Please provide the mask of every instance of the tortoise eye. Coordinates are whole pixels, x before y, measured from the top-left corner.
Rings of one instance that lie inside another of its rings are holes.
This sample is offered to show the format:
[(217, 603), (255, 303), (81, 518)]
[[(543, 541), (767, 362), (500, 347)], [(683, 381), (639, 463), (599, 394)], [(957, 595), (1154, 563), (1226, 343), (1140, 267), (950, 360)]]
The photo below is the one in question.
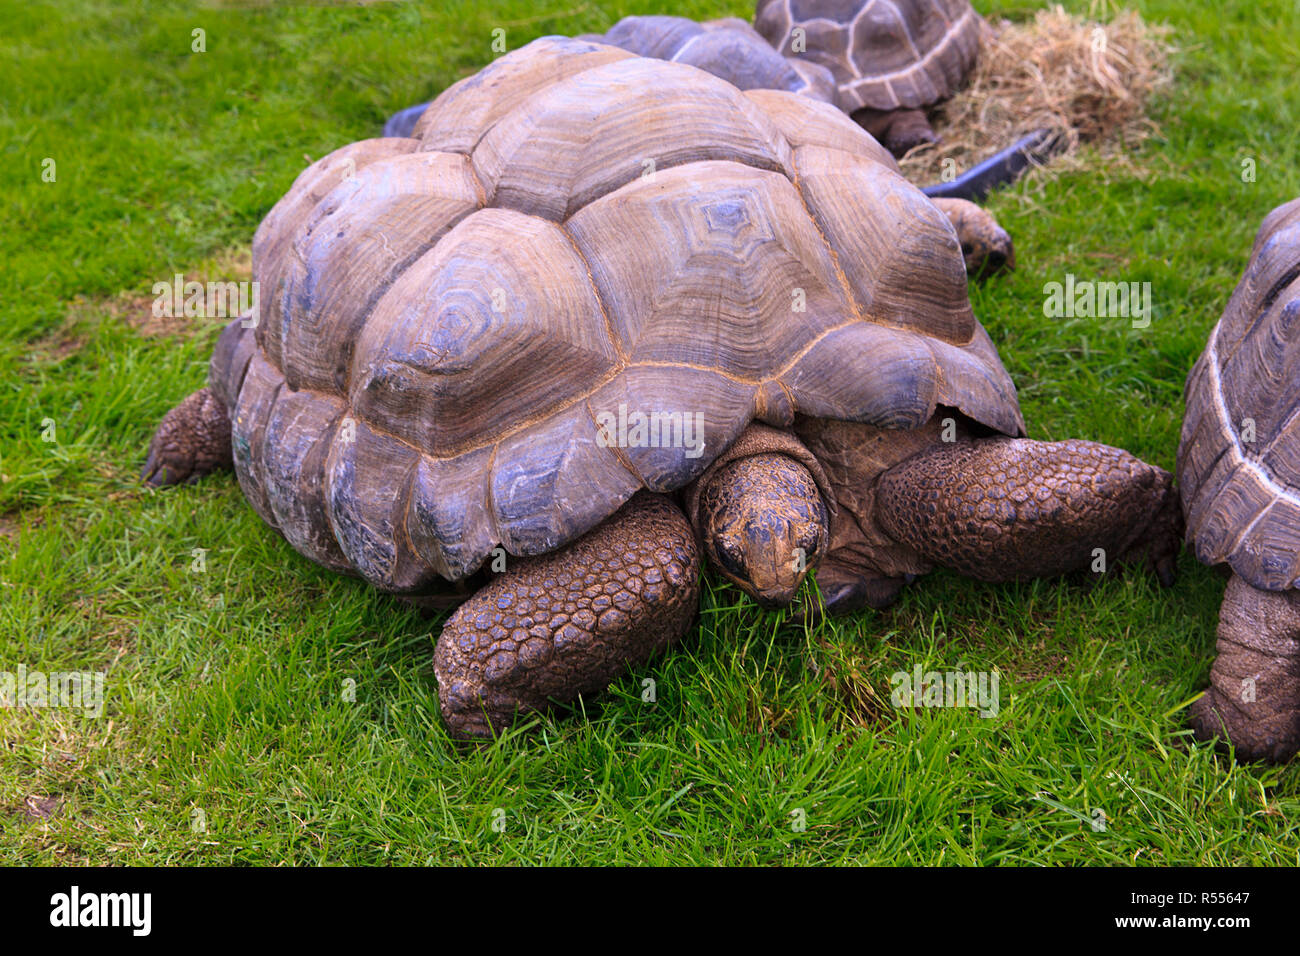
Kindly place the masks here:
[(821, 543), (821, 535), (815, 532), (799, 540), (799, 546), (804, 552), (806, 556), (811, 557), (817, 554)]
[(729, 572), (739, 577), (743, 577), (745, 573), (743, 554), (740, 548), (730, 542), (720, 539), (715, 539), (714, 553), (721, 565)]

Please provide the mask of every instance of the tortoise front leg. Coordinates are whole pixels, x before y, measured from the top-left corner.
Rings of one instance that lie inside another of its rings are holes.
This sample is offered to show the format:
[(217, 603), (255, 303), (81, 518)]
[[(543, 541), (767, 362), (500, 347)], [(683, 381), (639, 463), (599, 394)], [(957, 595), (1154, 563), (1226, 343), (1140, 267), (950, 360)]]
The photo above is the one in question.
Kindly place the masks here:
[(1242, 760), (1286, 761), (1300, 751), (1300, 591), (1273, 592), (1256, 589), (1235, 573), (1229, 581), (1221, 608), (1217, 636), (1218, 655), (1211, 670), (1211, 685), (1191, 709), (1191, 725), (1198, 740), (1227, 737)]
[(152, 438), (142, 473), (142, 480), (153, 487), (194, 481), (215, 470), (233, 467), (231, 440), (231, 424), (226, 409), (210, 389), (205, 387), (193, 393), (165, 415)]
[(1117, 561), (1145, 561), (1167, 587), (1173, 583), (1176, 556), (1181, 546), (1182, 517), (1171, 474), (1116, 448), (1087, 441), (1039, 442), (1021, 439), (992, 438), (936, 445), (887, 471), (880, 479), (876, 508), (878, 524), (890, 537), (914, 549), (930, 561), (984, 581), (1000, 581), (1052, 576), (1085, 569), (1106, 570)]
[(663, 496), (642, 492), (597, 528), (561, 550), (540, 557), (520, 559), (459, 608), (445, 623), (435, 649), (435, 668), (444, 720), (453, 738), (483, 738), (506, 729), (519, 713), (542, 710), (550, 703), (566, 703), (581, 694), (602, 690), (629, 667), (641, 664), (686, 634), (698, 607), (699, 561), (693, 530), (679, 509)]

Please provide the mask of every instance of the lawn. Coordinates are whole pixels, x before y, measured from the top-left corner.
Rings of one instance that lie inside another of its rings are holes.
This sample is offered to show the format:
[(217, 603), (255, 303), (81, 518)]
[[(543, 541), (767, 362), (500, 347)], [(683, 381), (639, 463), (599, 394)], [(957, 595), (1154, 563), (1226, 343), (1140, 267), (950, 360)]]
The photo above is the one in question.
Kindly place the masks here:
[[(244, 278), (253, 229), (309, 159), (378, 131), (386, 115), (485, 65), (496, 27), (512, 49), (544, 34), (601, 31), (627, 13), (670, 12), (701, 18), (751, 12), (736, 0), (606, 3), (573, 0), (289, 5), (0, 0), (0, 479), (0, 671), (104, 671), (103, 715), (61, 709), (0, 709), (0, 863), (221, 864), (501, 863), (1300, 864), (1300, 767), (1241, 766), (1187, 739), (1184, 709), (1206, 684), (1224, 579), (1185, 553), (1172, 591), (1140, 573), (993, 586), (938, 572), (908, 588), (898, 606), (807, 629), (709, 580), (698, 626), (681, 646), (586, 702), (581, 713), (536, 720), (486, 747), (456, 746), (441, 729), (431, 657), (438, 626), (367, 586), (314, 567), (254, 516), (229, 473), (152, 494), (136, 478), (151, 431), (165, 411), (203, 383), (219, 320), (159, 322), (148, 315), (152, 285), (175, 275)], [(989, 201), (1016, 241), (1019, 269), (971, 293), (1017, 385), (1031, 437), (1099, 439), (1173, 469), (1186, 375), (1242, 270), (1264, 213), (1300, 192), (1300, 11), (1293, 0), (1151, 0), (1134, 4), (1146, 18), (1174, 28), (1176, 84), (1153, 108), (1161, 129), (1126, 165), (1101, 163), (1047, 182), (1031, 179)], [(1151, 283), (1155, 314), (1146, 329), (1121, 319), (1045, 318), (1044, 285), (1066, 277)], [(895, 710), (889, 676), (914, 669), (998, 671), (1002, 699), (995, 717), (959, 708)], [(982, 12), (1028, 17), (1035, 4), (976, 0)]]

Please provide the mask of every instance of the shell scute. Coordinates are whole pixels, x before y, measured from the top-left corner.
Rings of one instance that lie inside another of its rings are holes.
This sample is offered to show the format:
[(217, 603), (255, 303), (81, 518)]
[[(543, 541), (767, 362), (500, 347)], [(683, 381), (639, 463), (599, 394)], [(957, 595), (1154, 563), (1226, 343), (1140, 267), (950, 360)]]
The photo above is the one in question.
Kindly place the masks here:
[(420, 147), (419, 140), (400, 138), (378, 138), (361, 141), (344, 146), (312, 164), (297, 177), (287, 193), (275, 205), (256, 230), (252, 244), (252, 269), (259, 283), (260, 312), (256, 336), (258, 344), (278, 368), (281, 364), (280, 326), (285, 310), (284, 286), (293, 255), (293, 245), (300, 236), (299, 227), (305, 217), (342, 182), (373, 164), (412, 152)]
[(346, 412), (345, 404), (336, 397), (317, 392), (285, 390), (281, 391), (267, 418), (260, 457), (263, 488), (277, 527), (294, 548), (318, 563), (333, 570), (351, 570), (350, 565), (329, 528), (318, 520), (326, 509), (323, 479), (325, 459), (332, 444), (335, 429)]
[(353, 344), (376, 302), (392, 282), (466, 216), (480, 207), (479, 192), (465, 157), (453, 154), (417, 152), (372, 165), (343, 181), (320, 202), (306, 219), (288, 264), (282, 295), (279, 328), (283, 371), (290, 386), (345, 392)]
[(682, 365), (671, 367), (643, 364), (630, 366), (625, 373), (605, 384), (587, 400), (593, 420), (604, 429), (603, 451), (624, 463), (641, 485), (649, 490), (667, 492), (684, 486), (704, 471), (710, 461), (738, 437), (754, 414), (756, 387), (712, 369)]
[(420, 117), (412, 134), (426, 149), (448, 152), (471, 153), (485, 133), (529, 98), (544, 89), (577, 74), (604, 64), (631, 57), (631, 53), (611, 46), (562, 37), (543, 37), (524, 47), (504, 55), (479, 72), (457, 82), (442, 93)]
[[(754, 381), (769, 377), (790, 355), (817, 334), (853, 318), (847, 292), (837, 280), (832, 255), (805, 212), (797, 190), (784, 175), (733, 163), (705, 163), (664, 171), (652, 181), (640, 181), (583, 209), (568, 226), (590, 267), (596, 287), (607, 304), (621, 348), (631, 363), (672, 362), (721, 370), (734, 377)], [(697, 185), (702, 178), (711, 184), (703, 197)]]
[(756, 167), (784, 171), (789, 169), (789, 148), (765, 114), (730, 83), (687, 67), (663, 62), (653, 83), (646, 83), (645, 59), (633, 58), (599, 66), (538, 92), (487, 133), (473, 155), (475, 170), (491, 196), (491, 204), (562, 222), (594, 200), (640, 178), (648, 178), (667, 168), (710, 160), (727, 160)]
[(405, 520), (407, 538), (413, 549), (436, 573), (449, 580), (461, 580), (473, 574), (501, 539), (492, 516), (488, 481), (489, 469), (495, 446), (486, 446), (449, 459), (421, 455), (413, 472), (406, 498), (409, 502)]
[(898, 173), (867, 158), (821, 147), (807, 146), (795, 150), (795, 165), (803, 197), (822, 234), (838, 254), (838, 261), (861, 313), (875, 322), (918, 330), (954, 343), (969, 342), (978, 326), (968, 299), (966, 274), (960, 253), (960, 245), (950, 221), (932, 204), (915, 204), (915, 188)]
[(600, 432), (584, 402), (568, 407), (537, 426), (504, 439), (499, 446), (491, 476), (491, 495), (497, 526), (502, 529), (502, 544), (511, 555), (534, 555), (548, 553), (589, 530), (595, 525), (580, 504), (595, 493), (610, 500), (628, 500), (643, 484), (621, 464), (608, 445), (602, 444)]
[(401, 276), (376, 305), (356, 344), (349, 398), (356, 413), (414, 446), (433, 454), (449, 455), (495, 438), (572, 401), (612, 373), (618, 360), (583, 259), (557, 224), (509, 210), (488, 209), (467, 218)]
[(418, 462), (418, 453), (409, 446), (371, 428), (364, 421), (345, 414), (335, 430), (323, 468), (326, 512), (333, 535), (351, 566), (368, 581), (383, 590), (394, 592), (415, 592), (432, 581), (434, 570), (415, 554), (407, 538), (403, 519), (410, 476)]

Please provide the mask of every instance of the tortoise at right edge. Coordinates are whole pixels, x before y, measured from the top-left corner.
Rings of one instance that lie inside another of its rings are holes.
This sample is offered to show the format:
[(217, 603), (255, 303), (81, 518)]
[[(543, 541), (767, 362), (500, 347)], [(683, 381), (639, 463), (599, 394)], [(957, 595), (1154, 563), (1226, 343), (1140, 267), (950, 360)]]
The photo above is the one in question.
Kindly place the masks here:
[(1192, 707), (1192, 725), (1199, 739), (1227, 738), (1241, 759), (1284, 761), (1300, 750), (1300, 533), (1300, 202), (1298, 198), (1272, 211), (1260, 227), (1246, 270), (1186, 383), (1186, 407), (1177, 465), (1189, 541), (1201, 562), (1232, 568), (1221, 609), (1210, 689)]
[[(421, 118), (414, 137), (362, 140), (311, 165), (263, 221), (253, 241), (253, 270), (268, 305), (254, 328), (236, 319), (219, 339), (205, 387), (168, 412), (151, 442), (144, 478), (153, 485), (178, 483), (232, 462), (249, 504), (307, 558), (413, 600), (462, 604), (445, 622), (434, 654), (441, 709), (453, 736), (488, 737), (524, 714), (595, 691), (686, 635), (697, 612), (701, 558), (765, 606), (788, 604), (812, 568), (829, 613), (889, 605), (909, 579), (941, 565), (989, 582), (1087, 570), (1101, 549), (1109, 562), (1146, 562), (1169, 584), (1182, 536), (1181, 514), (1171, 475), (1119, 449), (1086, 441), (1028, 441), (1014, 386), (971, 307), (959, 241), (950, 221), (898, 173), (886, 151), (840, 111), (789, 92), (739, 89), (701, 70), (596, 44), (545, 37), (444, 91)], [(643, 425), (656, 419), (675, 424), (651, 437)]]

